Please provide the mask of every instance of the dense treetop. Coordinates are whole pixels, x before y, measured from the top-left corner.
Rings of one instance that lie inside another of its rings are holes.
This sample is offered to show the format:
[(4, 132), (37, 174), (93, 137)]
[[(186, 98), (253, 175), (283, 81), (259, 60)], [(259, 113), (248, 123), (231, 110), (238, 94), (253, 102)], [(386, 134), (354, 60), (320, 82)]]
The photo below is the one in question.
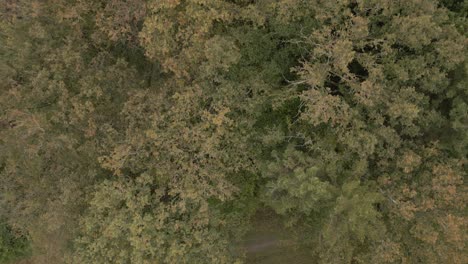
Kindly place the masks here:
[(464, 182), (467, 172), (468, 141), (467, 24), (468, 2), (451, 0), (417, 0), (395, 1), (373, 0), (60, 0), (3, 0), (0, 7), (0, 263), (38, 263), (253, 263), (252, 254), (243, 242), (261, 225), (279, 222), (289, 235), (282, 247), (292, 255), (303, 251), (308, 263), (466, 263), (468, 191)]

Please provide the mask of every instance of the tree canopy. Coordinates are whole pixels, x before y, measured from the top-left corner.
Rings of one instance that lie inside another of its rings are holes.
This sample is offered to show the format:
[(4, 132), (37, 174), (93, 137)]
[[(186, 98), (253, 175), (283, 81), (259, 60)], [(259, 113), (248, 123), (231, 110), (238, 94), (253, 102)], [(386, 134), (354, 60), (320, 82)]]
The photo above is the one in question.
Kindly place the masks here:
[(21, 259), (27, 263), (254, 263), (244, 242), (259, 226), (279, 223), (289, 234), (283, 247), (292, 254), (299, 250), (305, 252), (308, 263), (466, 263), (467, 224), (466, 207), (468, 200), (465, 178), (468, 164), (467, 1), (443, 0), (386, 1), (382, 0), (257, 0), (3, 0), (0, 5), (0, 263), (9, 263)]

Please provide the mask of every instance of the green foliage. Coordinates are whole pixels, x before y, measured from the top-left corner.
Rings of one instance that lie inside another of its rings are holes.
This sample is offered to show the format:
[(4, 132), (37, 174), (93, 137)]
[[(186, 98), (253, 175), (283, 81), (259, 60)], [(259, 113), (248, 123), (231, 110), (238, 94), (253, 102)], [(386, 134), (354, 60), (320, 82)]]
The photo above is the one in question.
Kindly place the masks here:
[(468, 147), (468, 119), (466, 1), (426, 0), (390, 1), (366, 0), (307, 1), (293, 0), (139, 0), (129, 1), (55, 0), (37, 1), (7, 0), (0, 3), (0, 181), (0, 212), (12, 226), (28, 234), (28, 240), (13, 237), (11, 228), (1, 225), (2, 259), (31, 253), (27, 261), (35, 263), (242, 263), (249, 251), (238, 246), (257, 224), (256, 212), (274, 211), (291, 233), (292, 247), (307, 251), (311, 263), (464, 263), (466, 256), (466, 189), (464, 185)]
[[(452, 245), (450, 250), (443, 237), (444, 227), (434, 219), (441, 210), (461, 217), (460, 207), (439, 209), (436, 204), (429, 206), (428, 185), (438, 185), (425, 174), (436, 169), (443, 162), (453, 173), (450, 180), (454, 196), (458, 189), (463, 192), (462, 182), (455, 183), (463, 174), (463, 161), (461, 157), (466, 155), (464, 140), (466, 133), (450, 128), (460, 123), (449, 117), (448, 106), (453, 114), (466, 117), (462, 110), (466, 97), (466, 88), (457, 84), (466, 77), (448, 79), (452, 76), (464, 76), (459, 67), (464, 68), (464, 57), (456, 54), (466, 54), (466, 40), (449, 21), (449, 17), (431, 1), (407, 1), (403, 3), (389, 2), (383, 5), (375, 1), (357, 1), (351, 5), (345, 1), (318, 6), (320, 26), (303, 41), (310, 43), (310, 55), (295, 70), (300, 77), (296, 85), (306, 84), (310, 88), (299, 93), (303, 106), (297, 123), (291, 129), (300, 136), (306, 151), (303, 155), (310, 156), (312, 160), (294, 171), (301, 171), (314, 164), (334, 188), (341, 188), (342, 193), (333, 205), (335, 209), (330, 214), (330, 218), (322, 228), (325, 249), (329, 243), (330, 250), (319, 250), (321, 261), (325, 263), (371, 262), (370, 254), (382, 241), (382, 237), (388, 237), (399, 245), (392, 245), (409, 253), (396, 257), (403, 261), (435, 263), (446, 262), (460, 262), (461, 255), (458, 246)], [(429, 234), (411, 233), (403, 236), (397, 217), (404, 218), (407, 229), (432, 230), (431, 235), (439, 238), (432, 240), (424, 238)], [(273, 186), (284, 186), (285, 179), (280, 172)], [(336, 222), (336, 212), (346, 212), (345, 207), (351, 210), (348, 215)], [(425, 242), (431, 244), (436, 254), (421, 249)], [(328, 225), (337, 230), (335, 238), (326, 232)], [(455, 141), (458, 146), (449, 151), (441, 152), (450, 145)], [(397, 261), (393, 254), (378, 261)], [(291, 184), (286, 192), (292, 195), (298, 193)], [(451, 163), (449, 156), (458, 158), (459, 164)], [(308, 204), (297, 198), (296, 206)], [(350, 195), (363, 196), (353, 205), (354, 197)], [(388, 221), (381, 219), (381, 213), (388, 214)], [(361, 191), (355, 185), (369, 186)], [(277, 171), (289, 168), (283, 164)], [(275, 199), (273, 192), (266, 200)], [(307, 207), (302, 209), (304, 214), (309, 214)], [(288, 203), (294, 203), (294, 199), (288, 199)], [(388, 201), (383, 200), (382, 194), (387, 197)], [(302, 198), (311, 201), (305, 194)], [(283, 212), (283, 207), (278, 207), (279, 212)], [(450, 140), (442, 135), (450, 135)], [(364, 248), (362, 242), (369, 243)], [(356, 239), (361, 243), (351, 242)]]
[(10, 263), (18, 259), (26, 257), (29, 255), (30, 251), (28, 240), (24, 236), (16, 235), (12, 229), (5, 223), (1, 222), (0, 225), (0, 263)]
[(288, 215), (295, 211), (303, 212), (307, 214), (314, 212), (319, 212), (326, 209), (330, 206), (330, 201), (336, 192), (329, 183), (320, 179), (320, 172), (317, 165), (313, 165), (313, 160), (304, 156), (302, 152), (296, 150), (290, 145), (280, 156), (273, 154), (275, 159), (264, 169), (265, 175), (269, 180), (265, 186), (265, 202), (274, 208), (278, 213)]

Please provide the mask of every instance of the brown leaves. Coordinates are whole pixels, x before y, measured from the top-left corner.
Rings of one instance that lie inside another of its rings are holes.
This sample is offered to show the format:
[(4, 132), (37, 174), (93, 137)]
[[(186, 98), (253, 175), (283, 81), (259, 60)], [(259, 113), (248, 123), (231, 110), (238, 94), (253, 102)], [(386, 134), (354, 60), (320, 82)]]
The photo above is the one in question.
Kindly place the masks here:
[[(185, 79), (190, 79), (196, 70), (195, 67), (206, 58), (204, 50), (205, 45), (210, 45), (209, 39), (211, 38), (210, 33), (215, 22), (222, 21), (228, 24), (232, 19), (233, 6), (223, 1), (215, 0), (217, 1), (153, 1), (149, 3), (149, 16), (145, 17), (144, 26), (140, 34), (140, 39), (149, 58), (160, 60), (165, 69), (174, 73), (178, 76)], [(219, 48), (213, 47), (215, 49), (213, 54), (220, 53)], [(221, 63), (225, 63), (224, 59)]]
[[(46, 244), (48, 232), (53, 240), (47, 251), (58, 257), (70, 237), (76, 235), (77, 219), (81, 220), (74, 250), (74, 263), (236, 263), (229, 248), (232, 237), (241, 237), (249, 214), (261, 206), (269, 206), (282, 213), (289, 223), (301, 225), (319, 263), (383, 263), (387, 262), (461, 263), (463, 259), (466, 197), (463, 147), (455, 151), (453, 146), (463, 145), (465, 104), (464, 68), (466, 40), (451, 23), (452, 14), (437, 6), (437, 1), (320, 0), (244, 1), (204, 0), (14, 1), (2, 1), (1, 70), (5, 91), (1, 104), (1, 123), (0, 182), (6, 191), (0, 201), (11, 213), (11, 219), (29, 228), (35, 244)], [(40, 219), (42, 224), (36, 227), (30, 219)], [(28, 8), (20, 10), (16, 1)]]
[(341, 99), (337, 96), (333, 96), (313, 89), (303, 92), (301, 98), (305, 103), (307, 109), (302, 113), (300, 118), (306, 122), (310, 122), (312, 124), (316, 126), (325, 123), (329, 123), (333, 126), (345, 126), (350, 120), (351, 116), (351, 112), (348, 105)]
[(300, 69), (295, 69), (301, 77), (301, 79), (313, 88), (318, 88), (323, 86), (329, 75), (330, 70), (331, 70), (329, 65), (324, 63), (304, 63)]
[(350, 40), (344, 39), (338, 39), (333, 45), (333, 47), (330, 52), (334, 55), (332, 55), (334, 62), (333, 60), (333, 65), (339, 70), (343, 73), (347, 73), (349, 72), (348, 68), (348, 64), (353, 60), (355, 53), (353, 50), (353, 44)]
[(404, 172), (406, 173), (410, 173), (415, 169), (421, 164), (421, 157), (417, 155), (417, 154), (410, 150), (410, 151), (404, 153), (402, 157), (400, 159), (398, 163), (398, 166), (403, 169)]
[(453, 206), (460, 209), (465, 208), (467, 199), (467, 195), (463, 186), (463, 178), (462, 173), (455, 170), (449, 166), (440, 164), (441, 165), (435, 165), (432, 170), (433, 175), (432, 182), (432, 190), (434, 191), (436, 200), (439, 203), (443, 206)]
[(397, 42), (407, 46), (414, 49), (419, 49), (425, 46), (430, 44), (432, 39), (436, 39), (440, 34), (442, 30), (439, 26), (432, 21), (432, 15), (423, 15), (421, 16), (395, 17), (392, 22), (392, 26), (396, 32)]
[[(374, 1), (348, 1), (318, 4), (316, 18), (320, 24), (305, 40), (309, 45), (310, 56), (296, 70), (300, 79), (294, 83), (302, 90), (305, 83), (309, 89), (298, 95), (304, 108), (299, 117), (307, 126), (301, 131), (317, 142), (326, 142), (325, 147), (317, 143), (307, 146), (307, 150), (322, 157), (333, 157), (332, 167), (353, 154), (348, 166), (327, 175), (339, 174), (343, 178), (360, 177), (361, 181), (378, 178), (378, 185), (387, 198), (389, 236), (401, 236), (401, 240), (381, 242), (380, 247), (387, 247), (392, 253), (383, 252), (380, 248), (381, 259), (389, 262), (401, 260), (410, 262), (418, 258), (428, 262), (439, 263), (450, 260), (456, 262), (464, 256), (444, 236), (450, 236), (455, 246), (461, 238), (447, 231), (448, 222), (452, 221), (452, 230), (457, 230), (453, 219), (464, 222), (458, 213), (465, 208), (466, 198), (463, 182), (463, 167), (456, 163), (459, 159), (450, 160), (450, 147), (432, 143), (434, 130), (443, 129), (444, 119), (439, 113), (440, 109), (433, 104), (434, 97), (451, 103), (449, 69), (465, 60), (451, 53), (451, 45), (460, 54), (464, 54), (463, 43), (467, 42), (465, 37), (455, 32), (452, 26), (447, 24), (446, 11), (437, 7), (434, 2), (413, 0), (402, 3)], [(445, 217), (448, 213), (454, 216), (443, 225), (433, 222), (440, 217)], [(414, 256), (402, 258), (405, 250), (414, 252)], [(419, 247), (434, 247), (437, 254)], [(327, 142), (328, 138), (337, 138), (337, 142)], [(410, 239), (404, 236), (410, 230)], [(446, 257), (440, 253), (449, 250)], [(404, 219), (405, 225), (396, 219)], [(452, 133), (444, 129), (442, 133)]]
[(351, 37), (359, 41), (364, 39), (368, 36), (369, 32), (369, 27), (368, 29), (369, 22), (368, 18), (360, 16), (354, 16), (351, 18), (352, 26), (350, 30)]
[(127, 146), (123, 145), (124, 146), (119, 146), (108, 156), (106, 156), (98, 158), (99, 161), (102, 167), (111, 170), (114, 174), (118, 176), (122, 176), (122, 172), (121, 171), (124, 166), (127, 159), (130, 154), (131, 156), (131, 146)]
[(372, 81), (366, 80), (359, 85), (355, 94), (356, 101), (368, 107), (371, 107), (378, 103), (382, 100), (383, 90), (383, 89), (380, 84), (371, 82)]
[(97, 9), (96, 20), (96, 26), (112, 41), (128, 41), (136, 44), (139, 31), (138, 24), (145, 18), (146, 12), (146, 3), (142, 0), (133, 0), (129, 1), (121, 0), (111, 0), (106, 3), (104, 9)]

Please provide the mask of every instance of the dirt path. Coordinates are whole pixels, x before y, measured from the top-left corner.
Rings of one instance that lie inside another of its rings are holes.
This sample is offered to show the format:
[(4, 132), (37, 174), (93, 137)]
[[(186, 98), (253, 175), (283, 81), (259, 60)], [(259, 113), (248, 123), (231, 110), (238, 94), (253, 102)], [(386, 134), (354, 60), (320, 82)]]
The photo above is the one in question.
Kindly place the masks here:
[(283, 219), (272, 211), (259, 211), (252, 221), (252, 229), (248, 234), (244, 240), (243, 247), (247, 255), (246, 263), (251, 264), (282, 264), (286, 263), (291, 264), (300, 264), (313, 263), (313, 259), (311, 255), (311, 250), (297, 247), (297, 241), (294, 241), (294, 236), (292, 231), (284, 227)]
[(259, 237), (246, 242), (245, 248), (248, 253), (253, 253), (267, 250), (272, 248), (278, 246), (279, 242), (279, 240), (276, 236), (273, 236), (269, 237)]

